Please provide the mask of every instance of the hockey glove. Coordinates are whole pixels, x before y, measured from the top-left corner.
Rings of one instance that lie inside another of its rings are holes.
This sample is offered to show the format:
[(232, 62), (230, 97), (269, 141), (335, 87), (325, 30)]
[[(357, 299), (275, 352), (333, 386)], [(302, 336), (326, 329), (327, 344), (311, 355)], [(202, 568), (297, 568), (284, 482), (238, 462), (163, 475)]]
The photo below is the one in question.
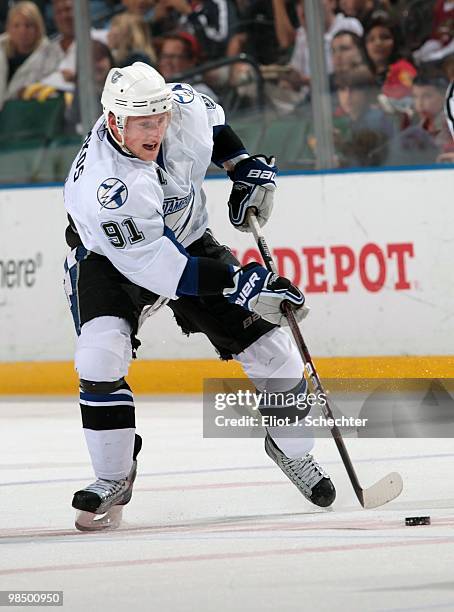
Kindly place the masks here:
[(263, 155), (256, 155), (239, 161), (228, 174), (234, 183), (231, 192), (228, 204), (230, 221), (240, 231), (251, 231), (248, 225), (246, 215), (248, 209), (253, 209), (260, 226), (263, 227), (271, 215), (275, 188), (275, 176), (278, 170), (273, 157), (268, 158)]
[(281, 309), (282, 302), (287, 301), (293, 306), (295, 317), (300, 322), (307, 314), (309, 309), (304, 306), (305, 298), (298, 288), (287, 279), (270, 272), (256, 262), (252, 262), (244, 267), (236, 270), (233, 278), (234, 288), (226, 288), (223, 293), (229, 302), (243, 307), (258, 314), (264, 319), (274, 324), (282, 326), (287, 325), (287, 320)]

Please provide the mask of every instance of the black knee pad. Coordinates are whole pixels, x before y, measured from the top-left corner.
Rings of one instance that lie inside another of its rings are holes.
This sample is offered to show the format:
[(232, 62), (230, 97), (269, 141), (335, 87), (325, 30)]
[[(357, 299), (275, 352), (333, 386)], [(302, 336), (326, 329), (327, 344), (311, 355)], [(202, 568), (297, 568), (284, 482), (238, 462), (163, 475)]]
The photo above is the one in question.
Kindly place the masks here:
[(134, 400), (130, 389), (124, 378), (111, 382), (104, 382), (88, 381), (81, 378), (80, 385), (81, 392), (80, 399), (80, 404), (83, 427), (86, 429), (97, 430), (106, 430), (130, 428), (135, 428)]

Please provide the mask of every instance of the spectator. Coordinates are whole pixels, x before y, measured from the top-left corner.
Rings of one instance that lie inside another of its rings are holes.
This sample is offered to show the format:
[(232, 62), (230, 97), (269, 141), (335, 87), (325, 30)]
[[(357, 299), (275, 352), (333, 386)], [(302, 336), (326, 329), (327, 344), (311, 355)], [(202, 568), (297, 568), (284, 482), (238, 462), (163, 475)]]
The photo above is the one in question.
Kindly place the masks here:
[[(281, 0), (281, 2), (265, 0), (249, 0), (243, 6), (237, 30), (229, 42), (227, 56), (234, 56), (244, 52), (254, 57), (260, 65), (280, 63), (287, 53), (292, 40), (287, 37), (287, 48), (281, 48), (280, 42), (284, 43), (283, 29), (287, 31), (289, 22), (295, 30), (298, 25), (298, 19), (295, 8), (294, 3), (288, 0)], [(286, 13), (288, 21), (284, 17)]]
[(451, 137), (443, 110), (445, 99), (445, 94), (448, 82), (442, 73), (434, 74), (432, 68), (423, 68), (414, 79), (412, 88), (414, 99), (414, 124), (398, 134), (391, 144), (390, 153), (390, 161), (391, 165), (400, 164), (431, 164), (437, 162), (448, 162), (453, 161), (453, 155), (454, 151)]
[[(341, 42), (336, 42), (336, 62), (349, 61), (342, 58), (350, 54), (357, 55), (355, 48), (363, 32), (362, 26), (357, 19), (346, 17), (340, 14), (334, 14), (335, 3), (330, 0), (323, 0), (325, 15), (325, 54), (327, 67), (333, 89), (333, 73), (335, 69), (332, 56), (333, 50), (332, 43), (335, 37), (340, 34), (345, 35)], [(306, 29), (304, 10), (304, 0), (299, 0), (297, 7), (297, 12), (300, 24), (296, 33), (296, 40), (291, 59), (289, 72), (283, 76), (280, 82), (281, 87), (289, 88), (295, 91), (305, 91), (308, 95), (310, 82), (310, 71), (309, 50)], [(358, 55), (361, 56), (361, 50)]]
[(341, 30), (334, 35), (331, 44), (331, 56), (332, 60), (333, 74), (338, 74), (349, 70), (354, 67), (364, 63), (364, 58), (362, 50), (362, 44), (361, 37), (350, 31)]
[(448, 83), (443, 74), (435, 74), (423, 70), (418, 73), (413, 82), (413, 89), (414, 108), (418, 122), (419, 127), (429, 134), (440, 153), (447, 152), (452, 147), (452, 140), (444, 113), (445, 96)]
[(6, 100), (20, 97), (25, 87), (51, 73), (55, 67), (56, 63), (50, 52), (50, 43), (46, 36), (43, 18), (37, 6), (33, 2), (23, 1), (12, 6), (7, 15), (6, 32), (0, 36), (0, 109)]
[[(200, 57), (200, 46), (198, 42), (192, 35), (185, 32), (181, 32), (174, 35), (167, 35), (162, 41), (161, 49), (159, 54), (158, 69), (167, 82), (172, 81), (175, 75), (185, 72), (198, 65)], [(208, 85), (198, 80), (195, 86), (199, 92), (208, 95), (217, 101), (217, 97)], [(186, 80), (186, 82), (191, 82), (191, 80)]]
[(385, 10), (389, 10), (389, 0), (339, 0), (339, 9), (345, 16), (354, 17), (360, 21), (365, 26), (368, 20), (374, 12), (380, 9)]
[[(52, 0), (54, 19), (58, 34), (50, 43), (49, 53), (55, 63), (55, 69), (51, 74), (27, 87), (24, 93), (24, 99), (35, 98), (43, 100), (59, 91), (68, 93), (68, 101), (75, 90), (76, 68), (76, 52), (75, 31), (73, 9), (73, 0)], [(92, 38), (103, 37), (99, 30), (91, 30)]]
[(153, 19), (153, 32), (155, 36), (164, 36), (168, 34), (173, 34), (177, 31), (187, 31), (197, 39), (201, 47), (201, 55), (204, 61), (215, 60), (225, 55), (228, 42), (237, 23), (237, 10), (234, 0), (201, 0), (197, 2), (185, 0), (158, 0)]
[[(227, 50), (227, 57), (235, 57), (241, 53), (245, 53), (250, 56), (261, 66), (266, 66), (285, 62), (288, 58), (290, 47), (294, 39), (298, 21), (293, 0), (245, 0), (238, 3), (239, 13), (238, 23), (228, 43)], [(262, 78), (250, 64), (235, 62), (231, 67), (226, 79), (229, 89), (223, 101), (225, 105), (230, 97), (230, 111), (234, 108), (247, 107), (264, 101), (259, 99), (259, 80)], [(218, 79), (217, 84), (222, 83), (222, 79)], [(232, 95), (234, 101), (232, 105)]]
[[(352, 17), (347, 17), (340, 13), (336, 14), (335, 11), (336, 4), (335, 0), (322, 0), (324, 8), (325, 36), (324, 34), (325, 54), (328, 73), (333, 73), (333, 68), (331, 52), (331, 44), (334, 37), (338, 32), (343, 31), (351, 32), (361, 37), (363, 33), (363, 27), (357, 19)], [(306, 30), (304, 24), (304, 11), (303, 0), (299, 1), (299, 13), (301, 24), (297, 31), (295, 46), (290, 63), (294, 70), (298, 72), (303, 80), (310, 77), (310, 68), (308, 43)]]
[(445, 58), (454, 53), (454, 2), (445, 0), (436, 0), (433, 12), (432, 30), (429, 39), (418, 49), (413, 54), (414, 59), (418, 63), (437, 61), (443, 60)]
[(45, 99), (57, 91), (74, 92), (74, 82), (76, 70), (76, 52), (73, 7), (72, 0), (52, 0), (54, 19), (58, 32), (57, 37), (51, 41), (51, 53), (55, 63), (55, 68), (53, 72), (46, 77), (28, 87), (24, 93), (24, 97), (31, 98)]
[(156, 65), (157, 57), (153, 45), (149, 28), (144, 20), (137, 15), (127, 12), (116, 16), (112, 19), (107, 38), (108, 45), (113, 55), (116, 65), (120, 67), (132, 64), (135, 61), (140, 61), (152, 65)]
[(433, 12), (434, 16), (431, 36), (430, 38), (434, 40), (439, 40), (442, 45), (446, 45), (452, 42), (454, 31), (454, 4), (452, 1), (442, 0), (437, 0), (434, 7)]
[(287, 9), (285, 0), (272, 0), (273, 4), (274, 21), (276, 37), (280, 48), (284, 50), (288, 49), (294, 44), (296, 37), (296, 19), (295, 22), (295, 28), (292, 24), (288, 9)]
[(340, 30), (332, 39), (331, 48), (333, 67), (333, 72), (330, 76), (330, 89), (333, 95), (334, 118), (335, 128), (341, 131), (349, 127), (348, 115), (345, 112), (343, 106), (338, 98), (343, 95), (345, 98), (346, 92), (337, 90), (339, 83), (343, 83), (341, 76), (360, 66), (365, 66), (365, 60), (362, 49), (362, 42), (361, 38), (352, 32)]
[(339, 165), (344, 166), (374, 166), (382, 164), (386, 156), (386, 145), (393, 133), (393, 127), (383, 112), (378, 108), (377, 101), (378, 88), (374, 76), (366, 66), (362, 65), (351, 70), (340, 74), (337, 79), (339, 102), (344, 114), (349, 119), (347, 134), (336, 143), (339, 154)]
[(401, 100), (403, 105), (407, 104), (406, 99), (411, 97), (411, 88), (413, 79), (416, 74), (416, 69), (412, 63), (405, 58), (402, 46), (400, 31), (397, 24), (393, 22), (387, 13), (378, 10), (371, 18), (366, 26), (364, 36), (365, 54), (370, 67), (385, 97), (395, 100)]

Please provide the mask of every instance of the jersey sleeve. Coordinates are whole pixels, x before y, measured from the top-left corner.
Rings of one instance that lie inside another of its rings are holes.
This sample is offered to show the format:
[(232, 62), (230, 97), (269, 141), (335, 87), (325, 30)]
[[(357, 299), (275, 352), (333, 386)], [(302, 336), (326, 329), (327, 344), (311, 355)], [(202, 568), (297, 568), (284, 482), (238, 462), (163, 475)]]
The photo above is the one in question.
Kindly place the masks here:
[(449, 127), (453, 138), (454, 138), (454, 81), (451, 82), (447, 92), (445, 108), (446, 115)]
[(163, 195), (157, 180), (153, 181), (138, 172), (130, 185), (126, 180), (107, 178), (98, 187), (98, 199), (101, 205), (98, 215), (98, 237), (104, 254), (121, 273), (132, 282), (159, 295), (176, 300), (179, 281), (188, 262), (188, 258), (165, 233), (164, 221), (162, 207)]
[(208, 122), (211, 128), (217, 125), (225, 125), (225, 113), (222, 107), (214, 101), (211, 97), (206, 94), (198, 92), (194, 90), (196, 96), (200, 98), (205, 106)]

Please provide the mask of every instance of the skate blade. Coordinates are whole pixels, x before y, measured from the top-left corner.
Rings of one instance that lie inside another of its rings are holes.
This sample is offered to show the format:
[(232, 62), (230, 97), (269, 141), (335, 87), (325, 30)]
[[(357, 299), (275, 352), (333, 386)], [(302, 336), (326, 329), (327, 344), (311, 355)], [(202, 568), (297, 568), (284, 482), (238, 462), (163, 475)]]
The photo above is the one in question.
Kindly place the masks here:
[(79, 531), (101, 531), (109, 529), (115, 529), (120, 526), (122, 518), (123, 506), (115, 505), (105, 513), (100, 515), (85, 511), (78, 511), (76, 515), (75, 526)]

